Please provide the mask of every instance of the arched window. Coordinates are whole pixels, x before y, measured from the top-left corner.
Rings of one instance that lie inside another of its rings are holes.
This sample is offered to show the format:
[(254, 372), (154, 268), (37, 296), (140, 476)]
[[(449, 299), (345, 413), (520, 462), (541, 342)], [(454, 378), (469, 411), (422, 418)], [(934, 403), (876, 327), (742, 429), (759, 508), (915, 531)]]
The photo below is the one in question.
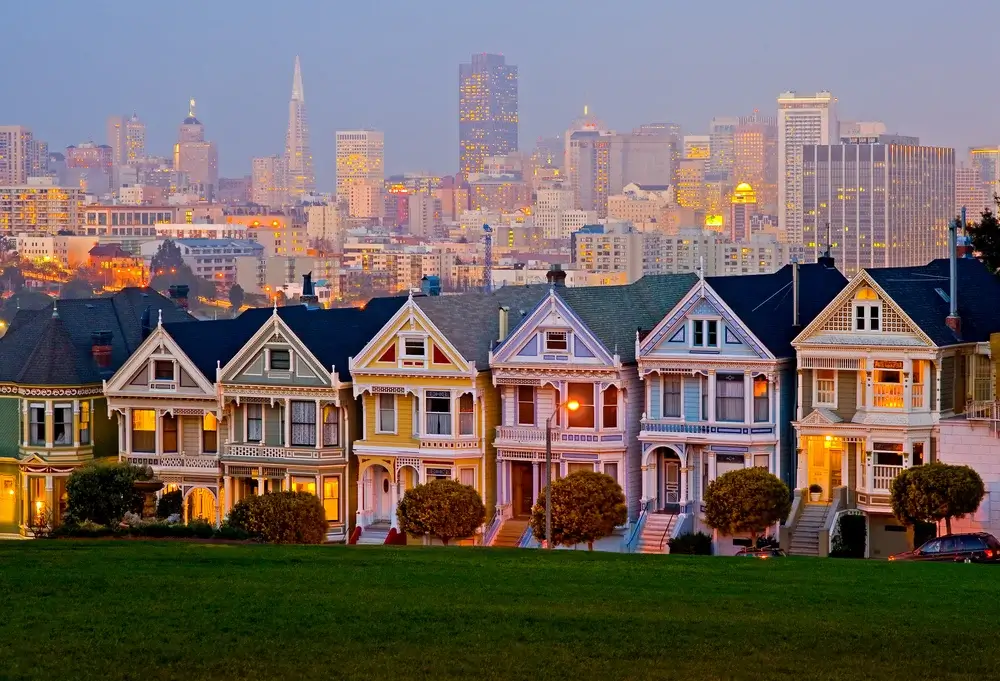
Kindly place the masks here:
[(602, 425), (604, 429), (613, 428), (618, 428), (618, 414), (619, 392), (618, 388), (614, 386), (610, 386), (603, 391), (602, 414)]

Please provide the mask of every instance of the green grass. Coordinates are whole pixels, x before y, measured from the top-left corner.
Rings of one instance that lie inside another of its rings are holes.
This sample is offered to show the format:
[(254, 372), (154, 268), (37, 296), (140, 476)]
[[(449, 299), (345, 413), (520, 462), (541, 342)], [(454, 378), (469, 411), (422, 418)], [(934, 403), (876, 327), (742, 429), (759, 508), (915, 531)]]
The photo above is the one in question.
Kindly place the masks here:
[(114, 680), (305, 679), (704, 679), (994, 679), (1000, 657), (999, 570), (987, 566), (899, 563), (787, 558), (770, 561), (457, 548), (293, 547), (124, 541), (0, 542), (0, 679)]

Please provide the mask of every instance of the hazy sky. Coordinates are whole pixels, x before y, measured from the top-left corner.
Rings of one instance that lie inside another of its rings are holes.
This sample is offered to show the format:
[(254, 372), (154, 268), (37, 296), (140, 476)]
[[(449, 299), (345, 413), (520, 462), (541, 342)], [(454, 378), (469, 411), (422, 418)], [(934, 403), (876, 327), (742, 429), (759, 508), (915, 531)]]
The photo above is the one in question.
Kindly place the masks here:
[(334, 130), (367, 127), (385, 130), (387, 171), (428, 170), (443, 174), (457, 171), (457, 70), (472, 52), (500, 52), (520, 68), (520, 147), (530, 149), (537, 137), (560, 133), (586, 103), (614, 129), (628, 129), (644, 122), (676, 120), (690, 133), (703, 132), (712, 116), (774, 111), (779, 91), (833, 91), (843, 120), (885, 120), (890, 131), (919, 136), (924, 143), (957, 147), (961, 159), (969, 144), (1000, 144), (997, 56), (985, 26), (995, 25), (998, 9), (992, 0), (866, 0), (841, 0), (834, 4), (795, 0), (684, 2), (677, 0), (472, 0), (381, 0), (211, 0), (191, 3), (95, 0), (6, 1), (4, 43), (0, 56), (1, 124), (26, 124), (54, 150), (90, 139), (104, 143), (106, 116), (136, 111), (147, 124), (148, 152), (167, 155), (192, 95), (209, 138), (218, 143), (223, 176), (248, 175), (250, 157), (283, 151), (294, 55), (301, 55), (319, 189), (332, 189)]

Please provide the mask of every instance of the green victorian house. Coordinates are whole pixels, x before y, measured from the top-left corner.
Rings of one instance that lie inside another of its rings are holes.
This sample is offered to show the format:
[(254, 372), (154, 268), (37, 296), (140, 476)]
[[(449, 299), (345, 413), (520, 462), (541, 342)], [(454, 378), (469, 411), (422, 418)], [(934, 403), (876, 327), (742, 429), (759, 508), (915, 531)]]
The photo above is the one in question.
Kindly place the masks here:
[(109, 417), (101, 382), (112, 375), (140, 344), (159, 318), (166, 322), (195, 321), (186, 311), (187, 286), (171, 289), (171, 300), (148, 288), (128, 288), (108, 298), (55, 301), (43, 310), (19, 310), (0, 342), (0, 538), (31, 537), (31, 527), (39, 522), (58, 524), (66, 510), (66, 482), (73, 469), (93, 459), (118, 455), (117, 429)]

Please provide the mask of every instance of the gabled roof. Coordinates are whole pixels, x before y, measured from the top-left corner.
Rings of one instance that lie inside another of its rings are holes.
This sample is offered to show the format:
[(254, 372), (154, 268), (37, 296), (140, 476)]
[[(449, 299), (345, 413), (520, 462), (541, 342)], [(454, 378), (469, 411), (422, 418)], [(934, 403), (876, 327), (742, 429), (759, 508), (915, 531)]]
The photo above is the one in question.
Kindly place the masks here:
[(793, 265), (786, 265), (773, 274), (707, 277), (706, 282), (747, 327), (777, 358), (794, 357), (795, 352), (790, 343), (847, 285), (847, 280), (839, 270), (819, 263), (799, 264), (799, 326), (793, 326), (794, 305), (793, 282)]
[[(107, 298), (60, 300), (40, 310), (19, 310), (7, 333), (0, 341), (0, 381), (26, 385), (80, 385), (100, 382), (119, 368), (142, 342), (142, 316), (148, 306), (151, 323), (155, 324), (161, 312), (164, 322), (191, 322), (195, 319), (169, 299), (148, 288), (127, 288)], [(111, 331), (111, 365), (103, 371), (94, 362), (92, 351), (93, 343), (92, 334), (98, 331)]]
[(945, 323), (950, 310), (949, 294), (950, 288), (950, 263), (948, 259), (937, 259), (924, 266), (910, 267), (866, 269), (866, 273), (927, 336), (939, 347), (961, 343), (989, 341), (990, 334), (1000, 330), (1000, 278), (994, 275), (977, 259), (959, 258), (957, 262), (958, 284), (958, 312), (961, 319), (961, 332), (957, 336)]
[[(347, 380), (348, 358), (362, 349), (365, 345), (405, 302), (405, 297), (374, 298), (363, 308), (313, 309), (303, 305), (277, 308), (277, 314), (325, 368), (335, 367), (342, 380)], [(250, 308), (234, 319), (205, 321), (192, 328), (187, 325), (165, 325), (166, 330), (207, 379), (214, 382), (216, 365), (226, 365), (274, 314), (273, 308)]]

